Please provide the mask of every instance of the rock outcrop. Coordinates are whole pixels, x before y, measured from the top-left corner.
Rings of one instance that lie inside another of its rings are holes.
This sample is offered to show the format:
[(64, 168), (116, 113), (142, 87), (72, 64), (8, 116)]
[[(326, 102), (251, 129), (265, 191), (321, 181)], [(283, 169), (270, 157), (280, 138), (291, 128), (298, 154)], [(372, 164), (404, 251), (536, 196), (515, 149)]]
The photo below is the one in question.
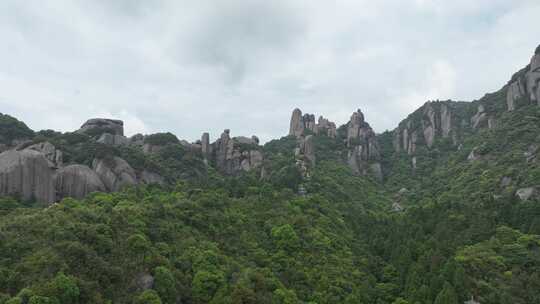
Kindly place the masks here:
[(536, 187), (529, 187), (525, 188), (522, 188), (517, 190), (516, 192), (516, 196), (520, 198), (521, 201), (525, 201), (537, 196), (538, 195), (538, 191)]
[(21, 150), (22, 151), (10, 150), (6, 151), (0, 154), (0, 195), (5, 196), (17, 196), (24, 200), (35, 200), (39, 202), (50, 203), (55, 202), (54, 179), (54, 168), (52, 168), (51, 163), (42, 153), (31, 149)]
[(126, 137), (122, 135), (118, 135), (107, 133), (103, 133), (96, 142), (100, 143), (113, 146), (128, 145), (131, 141)]
[(513, 111), (519, 106), (529, 104), (535, 104), (540, 105), (540, 53), (536, 52), (531, 59), (530, 63), (526, 68), (514, 75), (509, 83), (507, 87), (507, 94), (506, 98), (507, 108), (508, 111)]
[(72, 197), (80, 199), (84, 198), (88, 193), (99, 191), (106, 191), (106, 188), (96, 172), (95, 172), (87, 166), (75, 164), (64, 167), (58, 170), (56, 174), (55, 181), (57, 196), (57, 200), (66, 197)]
[(393, 144), (395, 152), (403, 152), (411, 155), (415, 155), (419, 146), (425, 146), (432, 149), (438, 138), (447, 139), (456, 147), (459, 143), (461, 130), (469, 125), (463, 116), (462, 118), (460, 113), (464, 107), (468, 107), (471, 103), (443, 101), (433, 101), (426, 103), (420, 108), (399, 124), (398, 128), (393, 131)]
[(100, 118), (93, 118), (95, 119), (90, 119), (84, 123), (81, 127), (77, 132), (86, 133), (95, 132), (100, 135), (104, 133), (109, 133), (115, 135), (124, 135), (123, 121), (119, 120)]
[(124, 159), (118, 157), (114, 157), (111, 159), (94, 159), (92, 166), (94, 171), (95, 171), (105, 186), (108, 191), (118, 191), (127, 186), (137, 185), (137, 179), (135, 171)]
[(249, 171), (253, 169), (261, 167), (263, 162), (263, 155), (258, 145), (258, 137), (253, 137), (249, 138), (245, 137), (238, 137), (230, 138), (230, 129), (226, 129), (221, 135), (219, 139), (211, 145), (211, 148), (205, 150), (207, 154), (210, 153), (210, 157), (206, 157), (214, 162), (219, 171), (226, 174), (234, 175), (243, 171)]
[(483, 128), (487, 128), (491, 129), (495, 127), (495, 118), (488, 114), (486, 110), (484, 105), (480, 104), (479, 104), (477, 109), (477, 113), (471, 118), (471, 124), (473, 129)]
[(326, 135), (330, 137), (336, 137), (337, 131), (336, 124), (321, 116), (319, 118), (317, 123), (315, 120), (315, 115), (311, 114), (306, 114), (302, 115), (302, 111), (296, 107), (293, 111), (290, 123), (290, 127), (289, 134), (291, 136), (299, 137), (311, 134), (320, 135)]
[(366, 121), (362, 112), (359, 110), (353, 113), (347, 125), (347, 136), (348, 158), (347, 162), (350, 167), (355, 173), (364, 175), (371, 173), (377, 180), (382, 180), (383, 176), (382, 172), (382, 168), (380, 164), (380, 155), (378, 142), (375, 133)]
[(43, 154), (55, 167), (61, 167), (63, 164), (63, 152), (55, 148), (55, 146), (48, 142), (42, 142), (27, 147), (26, 150), (31, 150), (36, 151)]

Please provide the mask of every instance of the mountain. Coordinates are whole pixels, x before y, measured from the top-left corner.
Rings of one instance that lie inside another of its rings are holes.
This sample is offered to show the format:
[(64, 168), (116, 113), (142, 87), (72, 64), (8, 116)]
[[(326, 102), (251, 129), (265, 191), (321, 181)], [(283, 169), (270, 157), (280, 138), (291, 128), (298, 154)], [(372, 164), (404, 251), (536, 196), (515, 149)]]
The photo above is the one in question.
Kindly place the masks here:
[(362, 111), (354, 111), (346, 124), (339, 126), (330, 120), (294, 109), (291, 117), (289, 134), (260, 146), (257, 136), (233, 136), (227, 128), (213, 144), (205, 132), (199, 141), (190, 144), (169, 133), (124, 137), (122, 121), (100, 118), (90, 119), (74, 132), (34, 131), (8, 114), (0, 116), (0, 303), (419, 303), (540, 303), (540, 274), (540, 46), (527, 66), (515, 74), (503, 88), (474, 101), (430, 101), (405, 118), (394, 130), (377, 134)]

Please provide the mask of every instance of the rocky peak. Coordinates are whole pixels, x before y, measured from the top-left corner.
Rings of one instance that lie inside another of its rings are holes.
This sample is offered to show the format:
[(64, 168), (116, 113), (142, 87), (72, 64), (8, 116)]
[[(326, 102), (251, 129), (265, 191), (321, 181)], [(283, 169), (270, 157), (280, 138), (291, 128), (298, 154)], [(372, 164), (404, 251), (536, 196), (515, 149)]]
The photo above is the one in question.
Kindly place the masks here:
[(528, 104), (536, 104), (540, 105), (540, 57), (539, 46), (532, 57), (529, 65), (523, 70), (517, 73), (511, 80), (507, 87), (507, 97), (506, 95), (507, 110), (512, 111), (520, 106)]
[(100, 135), (104, 133), (109, 133), (113, 135), (119, 135), (124, 136), (123, 121), (119, 120), (100, 118), (94, 118), (86, 121), (77, 132), (86, 133), (91, 133), (94, 135)]
[(461, 107), (463, 103), (458, 103), (447, 101), (426, 102), (422, 107), (409, 116), (406, 120), (402, 121), (398, 127), (393, 131), (394, 135), (394, 141), (393, 143), (395, 151), (399, 152), (403, 151), (410, 155), (415, 155), (418, 145), (425, 145), (429, 148), (433, 147), (438, 137), (447, 138), (451, 138), (454, 145), (457, 145), (458, 139), (458, 133), (457, 131), (460, 127), (459, 121), (460, 117), (456, 112), (456, 107)]
[(306, 113), (307, 114), (302, 114), (302, 112), (299, 108), (294, 109), (291, 117), (289, 135), (292, 136), (299, 137), (311, 134), (320, 135), (326, 135), (330, 137), (335, 137), (337, 132), (336, 124), (321, 116), (316, 123), (315, 115)]
[(347, 161), (349, 166), (355, 173), (365, 175), (369, 173), (373, 174), (378, 180), (382, 180), (382, 169), (380, 163), (380, 150), (376, 135), (370, 126), (365, 120), (364, 114), (359, 109), (353, 113), (347, 125), (347, 135), (348, 159)]
[(261, 167), (263, 162), (263, 155), (259, 146), (259, 140), (257, 136), (248, 137), (240, 136), (231, 138), (229, 129), (225, 129), (218, 140), (207, 147), (208, 139), (207, 133), (203, 134), (201, 144), (203, 155), (208, 162), (211, 161), (215, 164), (218, 170), (225, 174), (234, 175), (244, 171), (249, 171), (253, 169)]

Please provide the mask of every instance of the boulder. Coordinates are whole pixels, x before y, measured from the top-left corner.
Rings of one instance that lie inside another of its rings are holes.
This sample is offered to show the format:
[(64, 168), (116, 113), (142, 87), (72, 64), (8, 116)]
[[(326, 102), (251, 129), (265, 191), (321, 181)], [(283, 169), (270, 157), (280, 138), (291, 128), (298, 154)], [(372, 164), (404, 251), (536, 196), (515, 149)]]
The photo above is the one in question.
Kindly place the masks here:
[(87, 166), (75, 164), (77, 165), (69, 165), (58, 170), (55, 179), (56, 191), (59, 199), (66, 197), (72, 197), (80, 199), (84, 198), (87, 195), (92, 192), (101, 191), (106, 191), (106, 188), (96, 172), (95, 172)]
[(108, 133), (103, 133), (96, 142), (100, 143), (113, 146), (128, 145), (131, 141), (126, 137), (122, 135), (116, 135)]
[(522, 154), (525, 156), (527, 163), (530, 163), (535, 161), (537, 156), (537, 153), (539, 149), (539, 146), (535, 144), (533, 144), (528, 147), (528, 149)]
[(63, 164), (63, 152), (55, 148), (55, 146), (48, 142), (42, 142), (27, 147), (26, 149), (29, 150), (33, 150), (42, 153), (53, 165), (57, 167), (61, 167)]
[(537, 196), (538, 191), (537, 190), (535, 187), (528, 187), (526, 188), (522, 188), (517, 190), (515, 195), (519, 197), (521, 201), (525, 201)]
[(22, 151), (9, 150), (0, 154), (0, 195), (5, 196), (18, 196), (24, 200), (30, 200), (34, 199), (39, 202), (46, 203), (52, 203), (55, 201), (54, 178), (54, 171), (50, 162), (43, 153), (30, 149), (20, 150)]
[(124, 135), (123, 125), (123, 121), (119, 120), (100, 118), (93, 118), (95, 119), (90, 119), (84, 123), (81, 127), (77, 132), (83, 133), (87, 133), (92, 130), (96, 130), (92, 132), (98, 132), (98, 134), (109, 133), (116, 135)]
[(111, 159), (94, 159), (92, 165), (93, 168), (105, 186), (109, 191), (118, 191), (127, 186), (136, 185), (137, 183), (136, 175), (134, 169), (123, 159), (118, 157), (114, 157)]

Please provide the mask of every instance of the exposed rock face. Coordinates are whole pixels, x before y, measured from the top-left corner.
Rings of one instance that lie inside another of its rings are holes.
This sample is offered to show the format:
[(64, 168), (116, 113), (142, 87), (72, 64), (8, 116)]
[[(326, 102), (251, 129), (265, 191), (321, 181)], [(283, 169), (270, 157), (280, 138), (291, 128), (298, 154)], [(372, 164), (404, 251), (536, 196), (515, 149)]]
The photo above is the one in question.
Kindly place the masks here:
[(201, 138), (201, 152), (204, 160), (207, 165), (208, 163), (208, 159), (211, 157), (212, 153), (212, 146), (210, 145), (209, 138), (209, 133), (204, 132)]
[(337, 129), (336, 124), (321, 116), (319, 118), (317, 123), (315, 120), (315, 115), (311, 114), (306, 114), (302, 115), (301, 109), (296, 108), (293, 112), (291, 118), (289, 135), (300, 137), (306, 135), (307, 131), (314, 134), (319, 135), (323, 134), (333, 138), (336, 137)]
[(320, 116), (318, 120), (318, 123), (316, 128), (317, 132), (316, 134), (325, 134), (329, 137), (334, 138), (337, 136), (337, 128), (335, 123), (330, 121), (322, 116)]
[(376, 135), (370, 126), (365, 120), (363, 113), (359, 110), (353, 113), (349, 122), (347, 125), (347, 145), (349, 149), (348, 156), (348, 164), (353, 171), (358, 174), (365, 174), (372, 173), (377, 179), (382, 180), (382, 170), (379, 162), (380, 158), (379, 147)]
[(124, 135), (123, 125), (123, 121), (119, 120), (99, 118), (93, 118), (95, 119), (90, 119), (84, 123), (81, 127), (77, 132), (85, 133), (91, 130), (96, 129), (103, 130), (103, 133), (110, 133), (114, 135)]
[(460, 127), (455, 122), (457, 118), (449, 102), (436, 101), (438, 102), (428, 102), (422, 107), (401, 123), (394, 131), (393, 145), (396, 152), (404, 152), (410, 155), (415, 155), (418, 145), (425, 144), (428, 148), (432, 148), (436, 141), (437, 137), (447, 138), (451, 138), (454, 145), (458, 145), (458, 135), (457, 131)]
[(315, 153), (314, 137), (313, 135), (309, 135), (304, 138), (300, 140), (300, 154), (304, 155), (304, 157), (312, 164), (310, 165), (315, 165), (316, 158)]
[(518, 79), (511, 83), (508, 88), (507, 95), (507, 107), (508, 111), (513, 111), (516, 107), (515, 103), (520, 99), (524, 97), (526, 93), (525, 90), (525, 86), (521, 78), (518, 78)]
[(110, 191), (118, 191), (127, 186), (137, 185), (136, 175), (134, 169), (123, 159), (118, 157), (114, 157), (111, 159), (94, 159), (92, 166), (94, 170), (97, 174), (109, 192)]
[(248, 171), (260, 167), (263, 162), (263, 153), (255, 146), (258, 146), (258, 138), (254, 137), (249, 138), (245, 137), (240, 137), (230, 138), (230, 130), (226, 129), (217, 141), (213, 143), (209, 151), (211, 151), (212, 158), (215, 162), (217, 169), (224, 173), (233, 175), (243, 171)]
[(58, 170), (56, 175), (55, 182), (58, 198), (71, 197), (81, 199), (91, 192), (100, 191), (107, 191), (105, 186), (97, 174), (97, 173), (88, 167), (83, 165), (70, 165)]
[(529, 70), (526, 75), (526, 82), (527, 92), (531, 101), (536, 103), (540, 105), (540, 54), (536, 54), (532, 57)]
[(517, 190), (516, 195), (517, 196), (521, 199), (519, 200), (525, 201), (537, 196), (538, 192), (536, 188), (534, 187), (529, 187), (525, 188), (522, 188)]
[(97, 141), (99, 143), (116, 146), (124, 145), (128, 145), (131, 141), (126, 137), (122, 135), (115, 135), (108, 133), (103, 133)]
[(41, 153), (53, 164), (57, 167), (61, 167), (63, 164), (63, 156), (62, 151), (56, 149), (55, 146), (48, 142), (44, 142), (36, 144), (30, 146), (25, 149), (29, 150), (33, 150)]
[(488, 115), (485, 110), (484, 106), (480, 104), (478, 107), (477, 113), (471, 118), (471, 124), (474, 129), (475, 129), (488, 126)]
[(22, 151), (10, 150), (0, 154), (0, 195), (8, 195), (18, 196), (25, 200), (29, 200), (34, 199), (40, 202), (51, 203), (55, 201), (54, 180), (54, 170), (51, 166), (51, 162), (40, 152), (27, 149)]
[(293, 111), (290, 123), (290, 128), (289, 135), (295, 136), (297, 137), (301, 136), (304, 132), (304, 123), (302, 117), (302, 113), (300, 109), (297, 108), (293, 110)]
[[(512, 79), (507, 87), (507, 107), (508, 111), (513, 111), (519, 106), (525, 104), (535, 104), (540, 105), (540, 54), (536, 51), (531, 60), (529, 66), (515, 75)], [(516, 103), (520, 100), (519, 104)]]

